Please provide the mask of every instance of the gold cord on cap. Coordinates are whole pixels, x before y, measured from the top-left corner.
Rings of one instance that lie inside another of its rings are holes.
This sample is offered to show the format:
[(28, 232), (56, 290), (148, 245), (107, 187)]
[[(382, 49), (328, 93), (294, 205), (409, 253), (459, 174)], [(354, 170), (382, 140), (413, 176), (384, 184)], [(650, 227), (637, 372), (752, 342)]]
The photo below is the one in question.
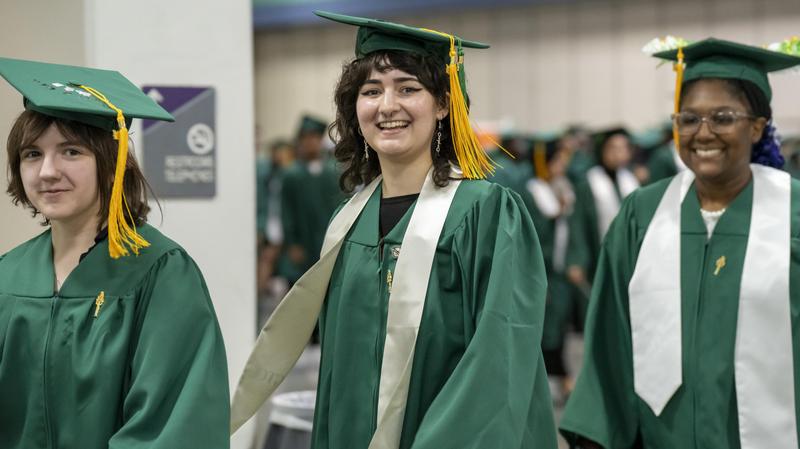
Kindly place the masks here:
[[(124, 195), (124, 187), (123, 183), (128, 153), (128, 132), (123, 111), (110, 102), (102, 93), (88, 86), (79, 85), (84, 89), (117, 113), (118, 130), (113, 131), (113, 138), (118, 141), (118, 151), (111, 197), (109, 204), (108, 226), (109, 252), (110, 256), (115, 259), (129, 255), (129, 250), (138, 255), (140, 249), (149, 246), (149, 242), (137, 233), (133, 218)], [(125, 212), (130, 219), (130, 225), (125, 218)]]

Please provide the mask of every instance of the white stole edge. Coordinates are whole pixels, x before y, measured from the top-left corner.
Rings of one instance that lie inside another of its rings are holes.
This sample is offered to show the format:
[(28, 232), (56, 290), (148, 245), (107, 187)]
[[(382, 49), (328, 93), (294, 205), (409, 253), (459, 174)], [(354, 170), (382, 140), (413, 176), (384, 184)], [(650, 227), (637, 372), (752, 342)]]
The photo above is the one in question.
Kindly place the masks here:
[(791, 180), (789, 174), (776, 169), (753, 164), (753, 203), (749, 235), (758, 238), (748, 238), (741, 282), (734, 361), (741, 449), (798, 449), (794, 381), (794, 361), (793, 357), (789, 281), (791, 250)]
[(452, 179), (444, 188), (437, 188), (430, 173), (423, 186), (403, 239), (401, 252), (397, 262), (389, 302), (378, 398), (377, 427), (368, 449), (394, 449), (399, 446), (407, 400), (416, 342), (424, 308), (433, 261), (441, 232), (455, 194), (461, 181)]
[(595, 166), (588, 170), (586, 175), (595, 203), (598, 221), (598, 234), (602, 240), (620, 208), (620, 196), (624, 199), (627, 196), (639, 187), (638, 181), (630, 171), (624, 168), (617, 170), (617, 179), (620, 195), (617, 195), (617, 191), (614, 186), (614, 183), (601, 166)]
[(683, 171), (671, 180), (646, 231), (628, 288), (633, 360), (634, 390), (658, 417), (682, 381), (681, 288), (680, 263), (680, 245), (681, 205), (694, 179), (692, 171)]

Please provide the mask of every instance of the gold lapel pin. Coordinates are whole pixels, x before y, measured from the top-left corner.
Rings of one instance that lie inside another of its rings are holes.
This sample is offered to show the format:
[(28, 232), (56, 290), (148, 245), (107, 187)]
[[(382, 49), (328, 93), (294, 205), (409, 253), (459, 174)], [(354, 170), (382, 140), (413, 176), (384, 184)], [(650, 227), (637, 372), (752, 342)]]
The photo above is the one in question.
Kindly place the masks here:
[(95, 301), (94, 318), (97, 318), (99, 314), (101, 308), (104, 303), (105, 300), (104, 295), (104, 291), (101, 291), (97, 297)]
[(713, 275), (717, 276), (722, 268), (726, 265), (726, 257), (723, 255), (716, 260), (716, 268)]

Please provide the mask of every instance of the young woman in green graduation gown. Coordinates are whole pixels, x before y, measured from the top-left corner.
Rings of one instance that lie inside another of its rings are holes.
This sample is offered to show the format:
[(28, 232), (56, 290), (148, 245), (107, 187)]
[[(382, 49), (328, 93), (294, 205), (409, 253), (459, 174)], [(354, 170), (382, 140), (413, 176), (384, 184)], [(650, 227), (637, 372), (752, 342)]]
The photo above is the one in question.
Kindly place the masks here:
[(800, 351), (800, 231), (800, 184), (776, 168), (783, 164), (771, 124), (770, 89), (767, 72), (800, 64), (800, 57), (715, 39), (709, 39), (654, 55), (675, 61), (678, 74), (674, 128), (680, 155), (690, 170), (634, 192), (626, 201), (604, 240), (587, 321), (584, 367), (560, 424), (562, 432), (576, 447), (631, 448), (797, 448), (797, 385)]
[(582, 329), (586, 307), (586, 302), (596, 268), (602, 240), (611, 222), (619, 210), (621, 201), (640, 185), (637, 179), (627, 167), (632, 157), (632, 149), (628, 132), (622, 128), (614, 128), (598, 133), (595, 138), (597, 164), (587, 171), (584, 179), (575, 184), (575, 201), (574, 210), (569, 219), (569, 241), (566, 259), (567, 268), (566, 273), (568, 281), (577, 289), (580, 299), (579, 306), (576, 310), (577, 327)]
[(227, 369), (223, 341), (205, 282), (197, 266), (181, 247), (147, 224), (146, 182), (134, 158), (127, 157), (127, 126), (133, 116), (172, 121), (172, 117), (116, 72), (0, 58), (0, 74), (24, 95), (26, 110), (15, 120), (7, 143), (9, 182), (7, 190), (15, 203), (29, 209), (48, 226), (44, 232), (0, 257), (0, 447), (10, 449), (226, 448), (229, 444), (226, 425), (229, 418)]
[(570, 160), (569, 150), (564, 144), (562, 137), (548, 141), (538, 141), (534, 143), (532, 164), (535, 169), (535, 177), (531, 178), (526, 184), (531, 214), (542, 248), (548, 280), (548, 295), (542, 343), (543, 353), (548, 375), (558, 381), (559, 394), (554, 396), (554, 400), (563, 400), (573, 389), (573, 377), (567, 370), (564, 359), (565, 339), (570, 318), (574, 313), (573, 290), (565, 278), (566, 256), (569, 233), (569, 217), (573, 209), (575, 198), (573, 187), (566, 175)]
[(546, 291), (544, 263), (533, 224), (518, 194), (481, 179), (491, 168), (469, 126), (463, 84), (463, 47), (483, 48), (487, 46), (441, 33), (387, 22), (319, 12), (322, 17), (359, 26), (355, 60), (346, 64), (336, 90), (336, 157), (344, 166), (342, 184), (348, 190), (365, 185), (331, 220), (320, 261), (299, 280), (265, 327), (248, 362), (234, 398), (232, 424), (234, 430), (249, 418), (293, 365), (319, 315), (322, 353), (312, 441), (315, 449), (417, 448), (556, 448), (553, 418), (540, 344)]

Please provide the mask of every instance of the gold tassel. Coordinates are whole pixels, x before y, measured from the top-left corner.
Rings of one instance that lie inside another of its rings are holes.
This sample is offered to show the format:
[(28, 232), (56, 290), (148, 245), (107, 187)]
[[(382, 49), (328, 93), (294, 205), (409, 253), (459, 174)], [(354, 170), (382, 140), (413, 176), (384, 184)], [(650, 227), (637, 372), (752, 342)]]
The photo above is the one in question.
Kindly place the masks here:
[(545, 143), (541, 142), (536, 142), (534, 149), (533, 159), (536, 177), (546, 182), (549, 178), (549, 173), (547, 168), (546, 159), (546, 147)]
[[(102, 93), (90, 87), (81, 85), (81, 87), (104, 103), (117, 113), (117, 121), (119, 130), (113, 132), (114, 139), (118, 141), (118, 152), (113, 185), (109, 206), (108, 225), (109, 251), (110, 256), (115, 259), (129, 255), (129, 250), (138, 255), (140, 249), (149, 246), (149, 242), (137, 233), (133, 218), (124, 195), (124, 177), (128, 153), (128, 131), (122, 110), (113, 105)], [(125, 218), (126, 213), (130, 220), (130, 225)]]
[(484, 151), (482, 146), (470, 123), (468, 107), (462, 90), (459, 76), (463, 65), (463, 57), (456, 51), (455, 36), (433, 30), (427, 29), (425, 30), (450, 38), (450, 62), (445, 69), (449, 75), (450, 91), (449, 120), (453, 145), (459, 165), (466, 179), (484, 179), (495, 172), (495, 164)]
[[(684, 55), (681, 47), (679, 46), (677, 56), (678, 60), (673, 66), (673, 68), (676, 73), (676, 84), (674, 102), (674, 113), (678, 115), (680, 108), (680, 99), (682, 86), (684, 67)], [(673, 120), (673, 141), (676, 151), (679, 151), (679, 136), (677, 126)]]

